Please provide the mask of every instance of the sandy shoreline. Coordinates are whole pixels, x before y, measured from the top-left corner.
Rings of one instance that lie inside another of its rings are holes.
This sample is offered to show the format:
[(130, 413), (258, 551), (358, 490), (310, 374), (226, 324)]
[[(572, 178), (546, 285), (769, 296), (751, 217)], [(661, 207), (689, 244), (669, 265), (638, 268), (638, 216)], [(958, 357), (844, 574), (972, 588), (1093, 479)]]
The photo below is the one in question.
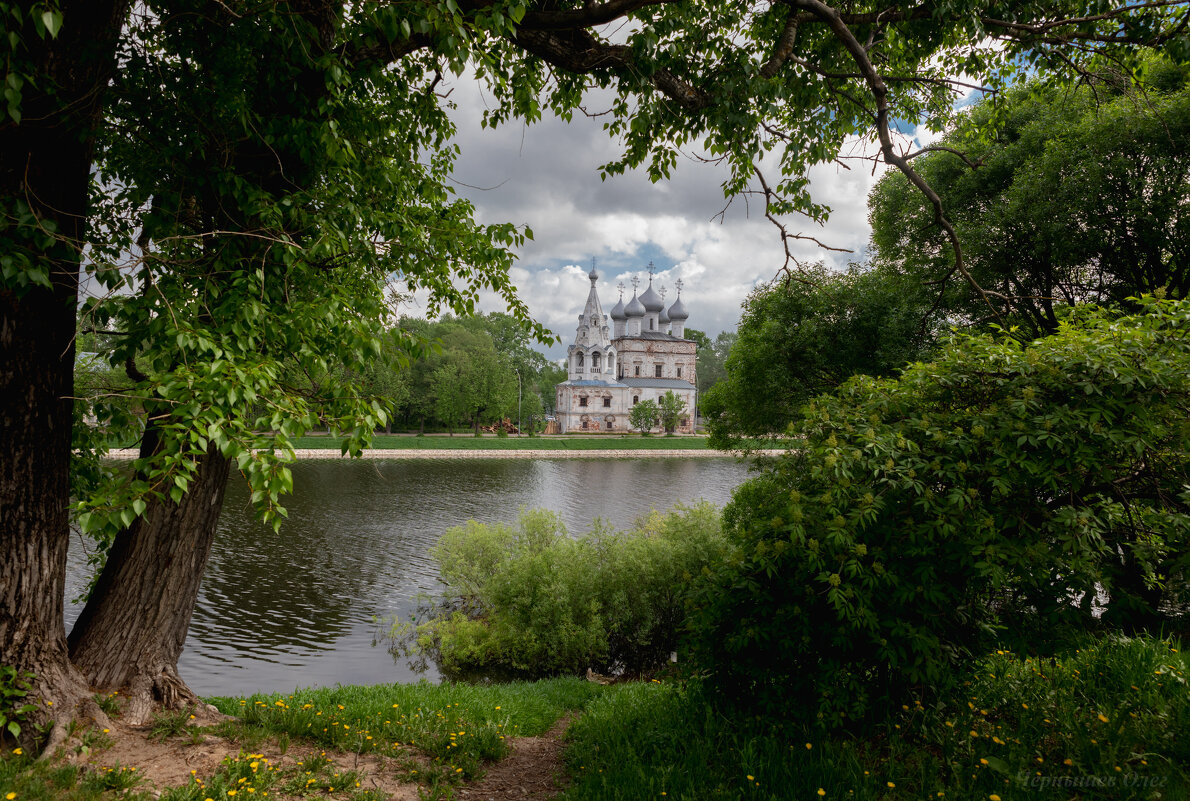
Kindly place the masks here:
[[(582, 450), (492, 450), (437, 449), (371, 449), (363, 451), (361, 459), (432, 459), (449, 460), (472, 459), (600, 459), (661, 457), (666, 458), (736, 458), (731, 454), (711, 449), (636, 449), (632, 450), (614, 449)], [(296, 449), (295, 456), (302, 460), (337, 460), (350, 458), (333, 449)], [(126, 449), (109, 451), (108, 458), (118, 460), (136, 459), (139, 454), (138, 450)]]

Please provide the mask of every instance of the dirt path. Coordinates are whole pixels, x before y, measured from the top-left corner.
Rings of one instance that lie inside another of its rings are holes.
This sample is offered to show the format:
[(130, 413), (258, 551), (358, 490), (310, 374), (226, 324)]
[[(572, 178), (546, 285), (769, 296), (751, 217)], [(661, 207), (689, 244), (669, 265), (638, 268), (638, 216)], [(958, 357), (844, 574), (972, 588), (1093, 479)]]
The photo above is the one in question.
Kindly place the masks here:
[(562, 718), (542, 736), (517, 738), (512, 741), (510, 755), (490, 767), (482, 779), (459, 788), (455, 793), (459, 798), (471, 801), (541, 801), (554, 798), (568, 783), (562, 763), (562, 736), (578, 714), (573, 713)]

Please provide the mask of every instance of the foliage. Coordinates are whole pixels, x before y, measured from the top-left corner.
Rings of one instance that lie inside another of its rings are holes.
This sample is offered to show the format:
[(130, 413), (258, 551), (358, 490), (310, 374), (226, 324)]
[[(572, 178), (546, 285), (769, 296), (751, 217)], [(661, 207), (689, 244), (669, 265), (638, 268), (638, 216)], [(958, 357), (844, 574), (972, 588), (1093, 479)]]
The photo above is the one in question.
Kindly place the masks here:
[(687, 508), (679, 506), (666, 515), (653, 512), (628, 532), (614, 532), (599, 525), (580, 538), (571, 538), (556, 515), (543, 511), (523, 512), (516, 526), (476, 524), (450, 529), (432, 551), (446, 586), (444, 598), (425, 619), (403, 627), (401, 645), (405, 652), (430, 656), (447, 675), (494, 673), (522, 676), (581, 674), (587, 670), (640, 674), (662, 666), (675, 648), (684, 613), (684, 592), (691, 579), (721, 556), (724, 544), (716, 510), (706, 503)]
[(643, 436), (648, 436), (653, 428), (659, 423), (661, 413), (657, 403), (651, 399), (646, 399), (638, 402), (631, 407), (628, 417), (629, 426), (638, 430)]
[(30, 681), (35, 677), (30, 673), (20, 673), (12, 666), (0, 665), (0, 746), (9, 737), (19, 742), (22, 730), (22, 725), (26, 719), (36, 708), (33, 704), (25, 703), (30, 687)]
[(725, 362), (737, 339), (737, 333), (733, 331), (722, 331), (713, 340), (703, 331), (687, 328), (684, 337), (697, 342), (696, 366), (698, 395), (703, 396), (716, 384), (726, 378)]
[(696, 623), (703, 663), (723, 692), (775, 713), (812, 709), (825, 726), (877, 714), (915, 688), (919, 693), (946, 687), (961, 661), (997, 642), (1031, 645), (1038, 631), (1093, 625), (1096, 594), (1101, 590), (1108, 598), (1104, 622), (1132, 627), (1161, 625), (1165, 600), (1176, 600), (1190, 561), (1190, 457), (1190, 302), (1149, 299), (1138, 300), (1144, 312), (1117, 320), (1098, 309), (1079, 309), (1053, 335), (1025, 345), (1008, 335), (955, 336), (932, 363), (913, 365), (898, 379), (853, 378), (837, 392), (808, 404), (797, 430), (805, 444), (740, 489), (725, 514), (735, 549), (717, 572)]
[[(121, 69), (112, 87), (95, 195), (96, 221), (112, 237), (92, 249), (95, 277), (113, 294), (88, 304), (88, 319), (95, 328), (117, 332), (101, 355), (113, 366), (133, 365), (125, 395), (140, 402), (150, 417), (157, 447), (127, 472), (110, 471), (106, 483), (79, 508), (83, 527), (108, 537), (142, 513), (148, 500), (178, 500), (191, 483), (198, 459), (212, 447), (247, 474), (261, 516), (278, 520), (280, 496), (292, 487), (287, 465), (293, 436), (322, 426), (342, 435), (344, 451), (358, 452), (374, 429), (385, 424), (392, 400), (375, 394), (400, 388), (367, 380), (388, 346), (396, 348), (395, 362), (417, 342), (392, 329), (387, 284), (406, 294), (427, 290), (431, 306), (467, 313), (481, 288), (503, 295), (520, 324), (528, 320), (507, 276), (511, 247), (524, 241), (525, 233), (508, 224), (478, 225), (469, 203), (454, 198), (446, 182), (456, 151), (444, 146), (453, 129), (437, 96), (429, 90), (437, 65), (411, 58), (389, 68), (373, 63), (350, 63), (327, 49), (322, 29), (294, 24), (288, 9), (266, 5), (241, 15), (226, 8), (211, 16), (172, 12), (176, 4), (164, 1), (135, 15), (122, 45)], [(130, 266), (125, 261), (134, 230), (143, 254)], [(273, 54), (268, 71), (257, 68), (262, 47)], [(224, 88), (229, 81), (243, 90), (230, 99)], [(162, 144), (147, 152), (145, 139)], [(214, 163), (205, 153), (227, 154)]]
[(904, 798), (1031, 799), (1046, 801), (1181, 798), (1190, 793), (1190, 749), (1180, 733), (1190, 720), (1190, 699), (1184, 691), (1187, 662), (1174, 643), (1151, 638), (1085, 638), (1050, 660), (1001, 652), (982, 657), (963, 672), (964, 686), (932, 703), (911, 700), (888, 711), (889, 720), (864, 737), (822, 732), (800, 720), (781, 725), (748, 717), (724, 717), (699, 688), (659, 684), (619, 685), (597, 698), (570, 729), (566, 761), (576, 785), (562, 797), (571, 801), (630, 801), (661, 798), (754, 799), (843, 798), (876, 801)]
[(854, 374), (887, 376), (931, 352), (941, 320), (930, 308), (929, 299), (919, 281), (886, 266), (866, 268), (854, 264), (846, 272), (834, 272), (820, 265), (796, 279), (780, 280), (759, 287), (745, 300), (737, 338), (725, 362), (726, 378), (704, 395), (700, 404), (714, 448), (749, 449), (751, 438), (781, 434), (797, 417), (801, 405), (815, 395), (833, 389)]
[(672, 435), (676, 430), (686, 411), (686, 401), (670, 389), (657, 400), (657, 418), (665, 432)]
[(556, 371), (543, 355), (530, 347), (531, 333), (512, 316), (498, 312), (458, 318), (448, 315), (434, 322), (413, 318), (402, 318), (401, 329), (432, 344), (432, 352), (410, 366), (407, 394), (393, 411), (406, 427), (442, 424), (450, 431), (460, 421), (467, 420), (477, 427), (516, 414), (519, 371), (521, 385), (522, 415), (526, 430), (532, 430), (534, 419), (542, 416), (547, 398), (552, 409)]
[[(940, 195), (963, 242), (969, 268), (981, 285), (1012, 297), (1002, 305), (1005, 314), (1035, 335), (1057, 328), (1057, 307), (1091, 301), (1119, 305), (1131, 296), (1164, 288), (1171, 296), (1185, 297), (1190, 287), (1190, 67), (1155, 59), (1144, 64), (1137, 87), (1112, 68), (1088, 77), (1087, 84), (1076, 88), (1057, 86), (1042, 77), (1001, 97), (979, 102), (939, 144), (944, 148), (916, 159), (917, 170)], [(888, 173), (879, 181), (869, 200), (876, 256), (925, 281), (942, 281), (952, 272), (950, 248), (942, 231), (931, 224), (934, 211), (905, 177)], [(938, 294), (957, 319), (976, 321), (986, 317), (988, 309), (967, 285), (952, 281)], [(968, 167), (953, 151), (963, 152), (978, 167)]]

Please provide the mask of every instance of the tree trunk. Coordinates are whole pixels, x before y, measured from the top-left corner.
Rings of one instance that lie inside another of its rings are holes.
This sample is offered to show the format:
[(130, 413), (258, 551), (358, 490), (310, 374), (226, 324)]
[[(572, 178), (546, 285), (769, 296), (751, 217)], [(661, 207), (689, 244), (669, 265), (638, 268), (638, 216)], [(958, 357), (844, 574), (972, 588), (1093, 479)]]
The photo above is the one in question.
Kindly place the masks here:
[(118, 690), (129, 699), (123, 718), (132, 725), (142, 725), (157, 706), (172, 709), (201, 704), (197, 696), (186, 686), (177, 669), (217, 525), (231, 463), (213, 446), (200, 461), (197, 474), (178, 505), (167, 499), (152, 502), (138, 520), (117, 535), (95, 589), (69, 636), (70, 658), (98, 691)]
[[(37, 36), (30, 21), (11, 29), (23, 46), (10, 67), (28, 70), (37, 80), (24, 83), (20, 123), (5, 116), (0, 123), (0, 250), (21, 268), (22, 256), (45, 270), (50, 286), (3, 283), (0, 293), (0, 663), (36, 674), (29, 697), (39, 707), (32, 722), (53, 721), (50, 748), (65, 738), (66, 724), (83, 701), (84, 711), (100, 719), (83, 677), (68, 663), (62, 612), (67, 548), (75, 325), (80, 259), (85, 232), (94, 132), (101, 116), (104, 95), (115, 61), (115, 44), (130, 4), (129, 0), (66, 0), (59, 4), (63, 22), (57, 38)], [(27, 16), (40, 13), (39, 8), (27, 3), (18, 6)]]

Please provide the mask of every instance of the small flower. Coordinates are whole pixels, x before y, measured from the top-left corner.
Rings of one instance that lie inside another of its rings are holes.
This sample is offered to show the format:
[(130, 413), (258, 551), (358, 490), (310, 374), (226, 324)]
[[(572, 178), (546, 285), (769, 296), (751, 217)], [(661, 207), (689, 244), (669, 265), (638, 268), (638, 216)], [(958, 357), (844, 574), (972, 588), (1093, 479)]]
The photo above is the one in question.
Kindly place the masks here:
[(887, 786), (891, 789), (895, 788), (895, 783), (891, 781), (887, 781), (889, 782), (886, 782)]
[(752, 775), (747, 775), (747, 779), (750, 781), (754, 781), (754, 776)]
[(1109, 719), (1102, 713), (1098, 713), (1097, 717), (1101, 721), (1099, 722), (1105, 723), (1109, 722)]
[(12, 753), (19, 756), (23, 754), (23, 750), (19, 747), (16, 747), (18, 748), (13, 749)]
[(14, 792), (8, 792), (5, 797), (6, 801), (14, 801), (12, 800), (16, 798), (16, 793)]
[(824, 796), (826, 795), (826, 791), (822, 788), (818, 788), (817, 793), (820, 797)]
[(989, 801), (1001, 801), (1000, 796), (996, 794), (993, 794), (989, 795)]

